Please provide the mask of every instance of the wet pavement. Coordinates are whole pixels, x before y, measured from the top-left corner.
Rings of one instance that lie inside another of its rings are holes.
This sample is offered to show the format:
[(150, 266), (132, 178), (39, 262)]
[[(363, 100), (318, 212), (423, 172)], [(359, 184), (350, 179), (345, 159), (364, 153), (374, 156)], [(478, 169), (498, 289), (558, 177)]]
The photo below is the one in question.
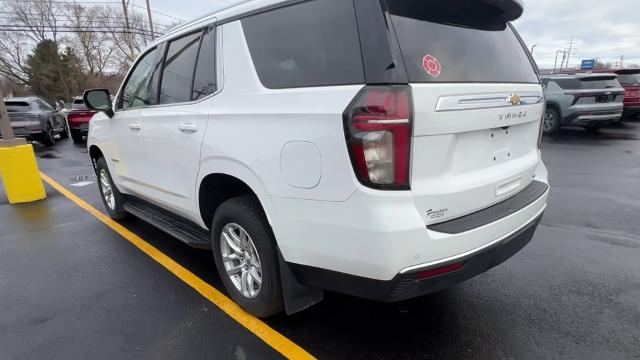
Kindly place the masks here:
[[(295, 316), (279, 315), (265, 322), (318, 358), (379, 359), (499, 359), (640, 359), (640, 122), (629, 122), (592, 135), (573, 127), (543, 141), (543, 156), (550, 173), (552, 189), (549, 206), (531, 244), (506, 263), (452, 289), (398, 304), (383, 304), (328, 292), (323, 302)], [(5, 195), (0, 189), (0, 359), (142, 359), (175, 358), (255, 359), (280, 358), (280, 354), (100, 221), (48, 186), (46, 202), (9, 206)], [(52, 148), (36, 147), (40, 170), (98, 209), (104, 211), (85, 148), (67, 141), (60, 141)], [(121, 224), (218, 289), (223, 290), (209, 252), (192, 249), (137, 219), (128, 219)]]

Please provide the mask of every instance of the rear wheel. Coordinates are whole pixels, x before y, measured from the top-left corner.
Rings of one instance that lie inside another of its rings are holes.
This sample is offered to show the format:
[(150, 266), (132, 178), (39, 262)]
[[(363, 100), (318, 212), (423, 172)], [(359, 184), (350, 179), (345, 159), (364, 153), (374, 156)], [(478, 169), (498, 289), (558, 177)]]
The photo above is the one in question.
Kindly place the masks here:
[(217, 269), (228, 292), (235, 302), (248, 312), (259, 317), (267, 317), (282, 311), (284, 305), (283, 301), (275, 239), (258, 202), (254, 197), (246, 195), (228, 200), (217, 209), (212, 224), (212, 248)]
[(549, 135), (556, 133), (560, 127), (560, 121), (558, 112), (553, 108), (547, 108), (543, 120), (543, 133)]
[(71, 130), (71, 137), (73, 141), (73, 143), (81, 143), (83, 139), (83, 136), (81, 132), (77, 130)]
[(105, 160), (101, 156), (96, 163), (96, 169), (98, 177), (98, 182), (102, 200), (110, 217), (115, 220), (120, 220), (126, 218), (126, 213), (123, 207), (123, 197), (115, 186), (109, 171)]

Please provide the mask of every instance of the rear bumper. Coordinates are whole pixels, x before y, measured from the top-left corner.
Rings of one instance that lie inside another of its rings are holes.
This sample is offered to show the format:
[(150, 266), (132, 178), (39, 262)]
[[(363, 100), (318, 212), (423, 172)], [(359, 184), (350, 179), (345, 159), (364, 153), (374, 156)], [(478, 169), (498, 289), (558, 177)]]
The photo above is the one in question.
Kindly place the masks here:
[(618, 121), (622, 116), (622, 110), (618, 111), (612, 112), (609, 111), (605, 112), (600, 111), (584, 112), (575, 113), (565, 119), (566, 124), (578, 125), (590, 122), (601, 122)]
[(76, 123), (70, 122), (69, 123), (69, 127), (71, 131), (84, 135), (88, 135), (89, 126), (89, 122)]
[[(424, 267), (415, 267), (397, 274), (392, 280), (384, 281), (366, 278), (314, 267), (289, 263), (291, 270), (301, 283), (329, 290), (369, 299), (386, 302), (393, 302), (412, 298), (446, 289), (481, 274), (502, 263), (514, 255), (530, 242), (542, 215), (540, 213), (537, 217), (513, 233), (488, 246), (460, 257)], [(418, 275), (426, 271), (461, 262), (465, 264), (459, 269), (440, 275), (419, 280)]]

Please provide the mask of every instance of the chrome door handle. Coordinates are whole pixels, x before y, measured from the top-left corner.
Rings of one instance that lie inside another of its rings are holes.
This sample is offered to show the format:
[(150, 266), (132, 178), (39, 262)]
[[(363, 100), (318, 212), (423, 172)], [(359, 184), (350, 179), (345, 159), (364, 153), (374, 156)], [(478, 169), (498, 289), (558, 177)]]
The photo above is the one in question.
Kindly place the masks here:
[(198, 126), (196, 124), (188, 123), (183, 123), (179, 125), (179, 129), (181, 132), (185, 132), (192, 133), (197, 131), (198, 130)]
[(141, 130), (142, 127), (141, 126), (139, 123), (130, 123), (129, 126), (130, 129), (133, 130)]

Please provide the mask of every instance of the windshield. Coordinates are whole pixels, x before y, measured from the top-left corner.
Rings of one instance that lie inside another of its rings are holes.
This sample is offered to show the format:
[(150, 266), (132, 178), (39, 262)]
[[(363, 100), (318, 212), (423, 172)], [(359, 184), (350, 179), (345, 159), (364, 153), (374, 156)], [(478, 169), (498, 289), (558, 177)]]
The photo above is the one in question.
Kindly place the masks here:
[(437, 0), (426, 2), (422, 0), (387, 0), (391, 18), (397, 34), (410, 82), (483, 82), (506, 83), (539, 83), (533, 65), (520, 41), (510, 26), (495, 13), (473, 2)]
[(635, 73), (637, 74), (618, 74), (618, 79), (621, 84), (626, 85), (640, 85), (640, 73)]

